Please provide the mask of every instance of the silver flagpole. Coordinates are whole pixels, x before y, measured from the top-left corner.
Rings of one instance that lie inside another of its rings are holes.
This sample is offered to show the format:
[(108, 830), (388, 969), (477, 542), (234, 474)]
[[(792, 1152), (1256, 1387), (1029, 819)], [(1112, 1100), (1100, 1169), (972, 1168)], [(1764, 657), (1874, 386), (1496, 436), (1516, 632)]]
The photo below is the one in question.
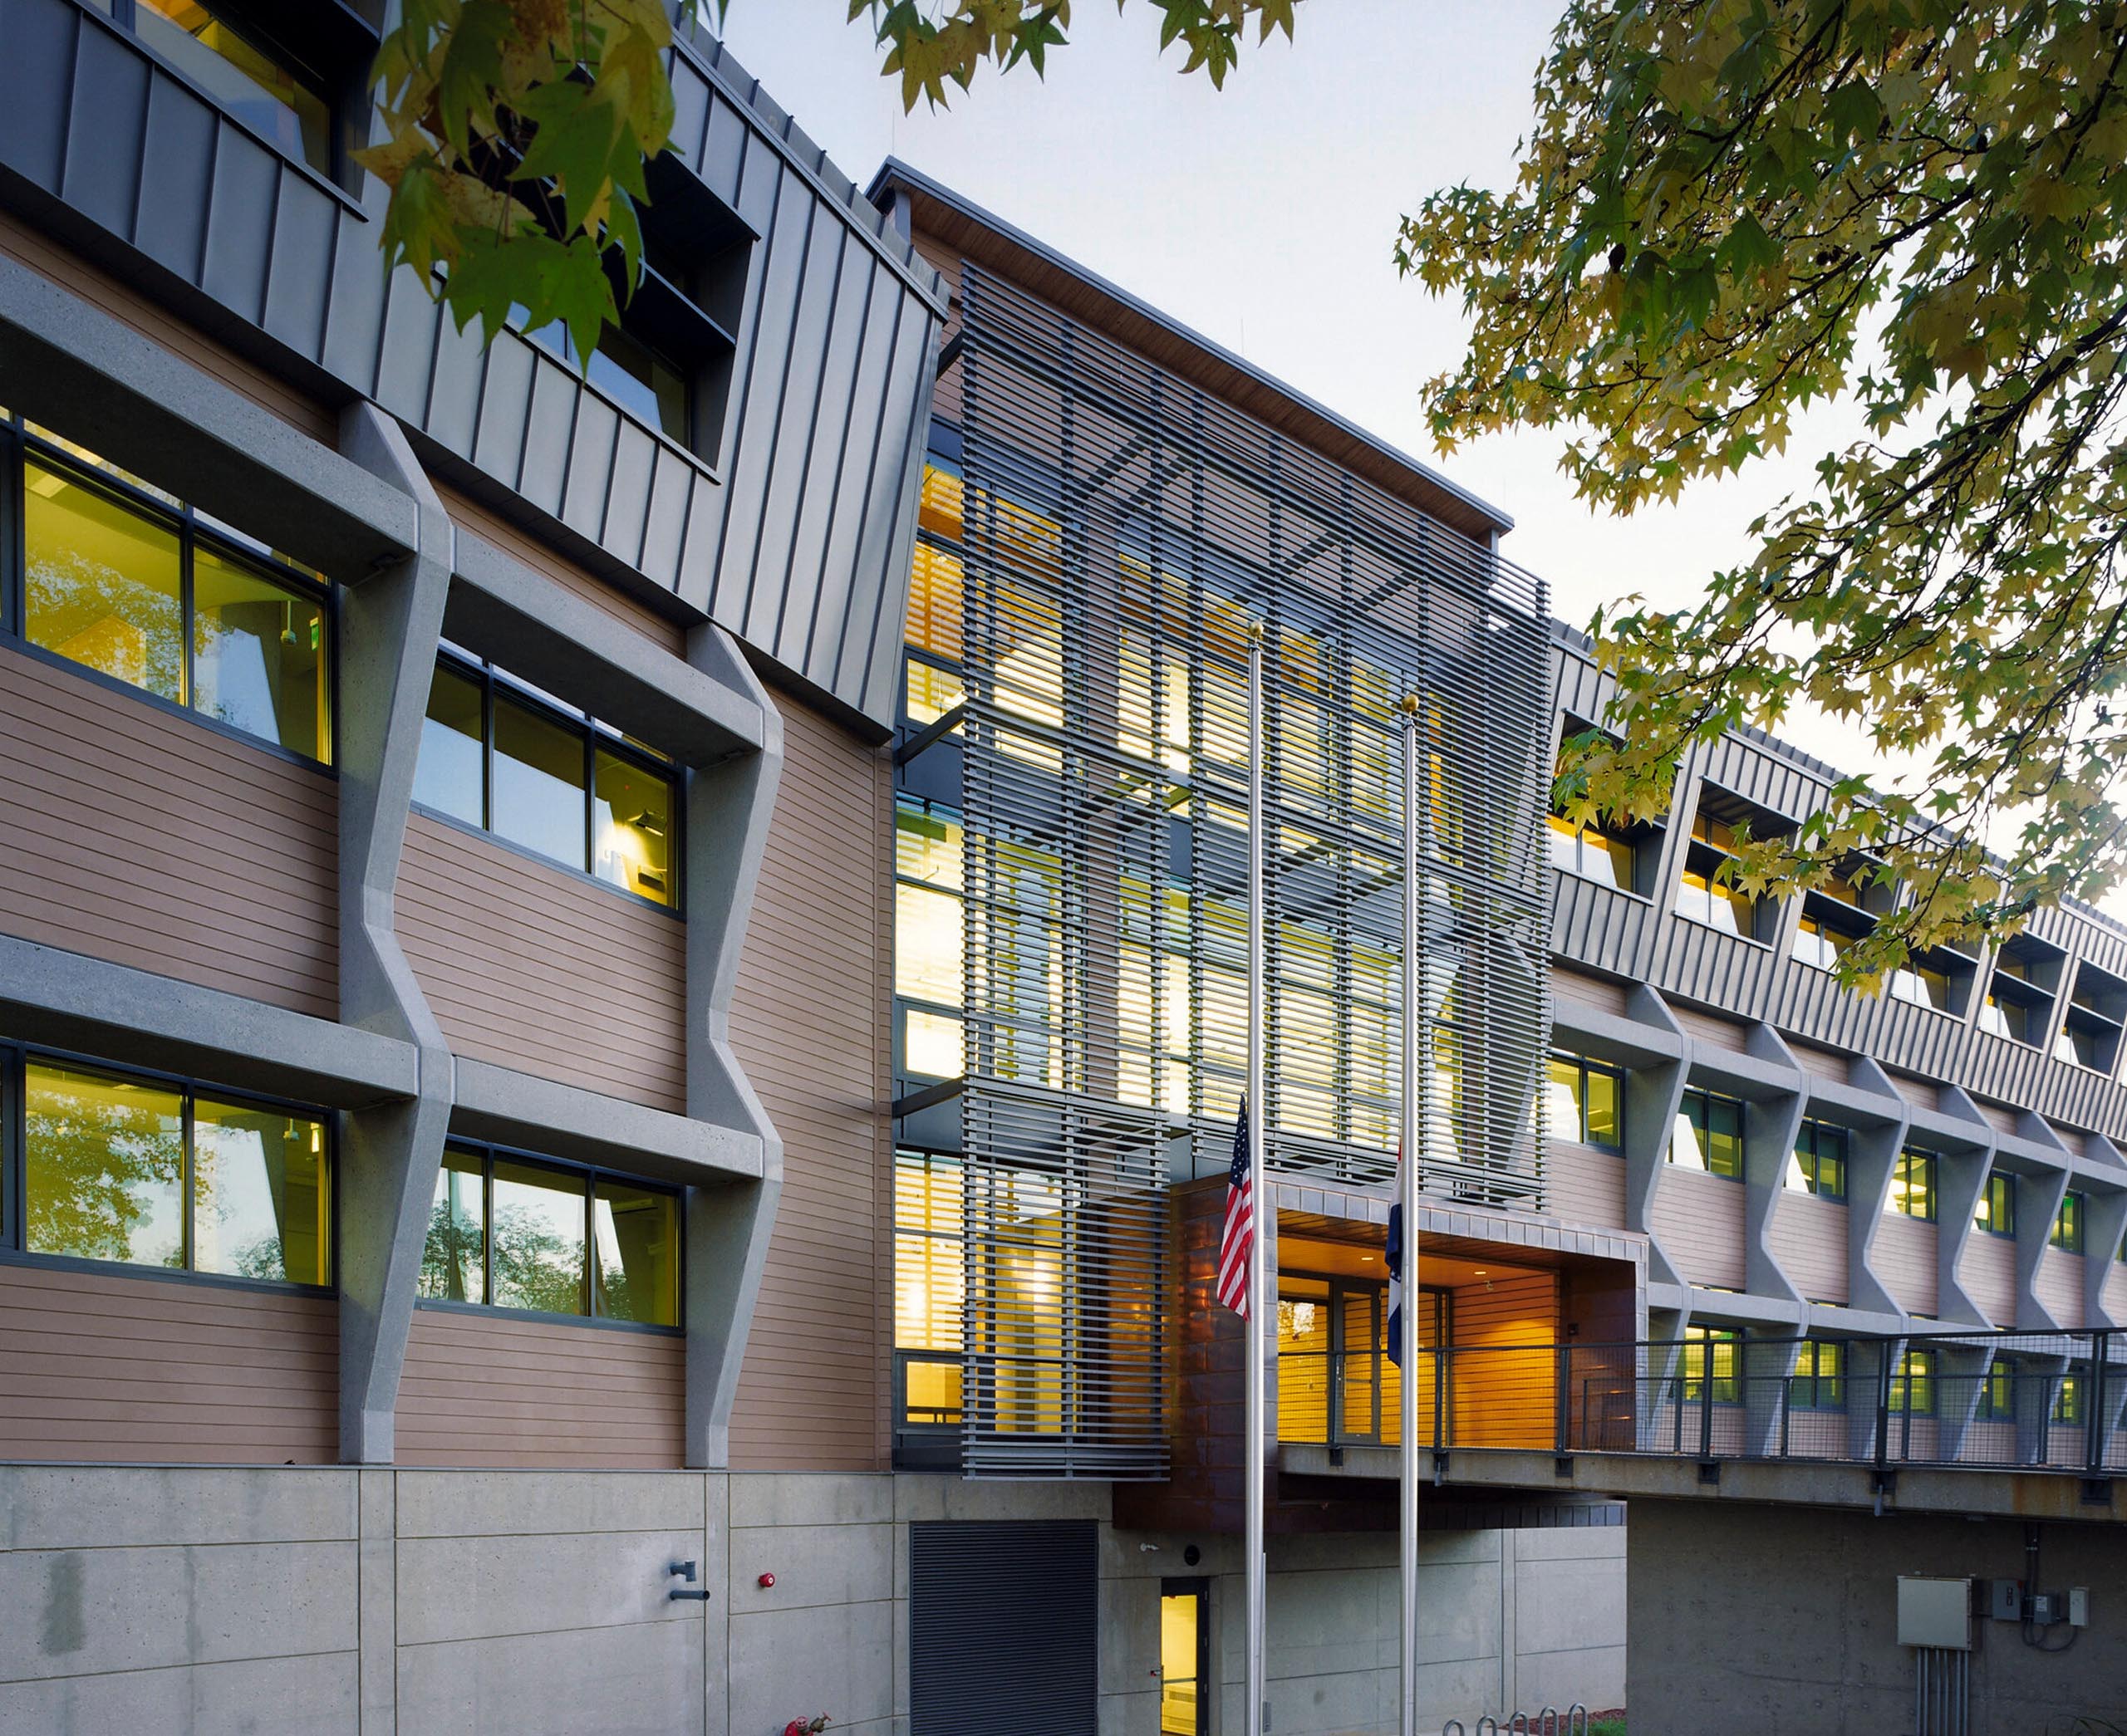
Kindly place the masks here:
[(1265, 1224), (1274, 1206), (1266, 1192), (1264, 1160), (1269, 1106), (1265, 1089), (1264, 920), (1265, 908), (1261, 707), (1264, 627), (1260, 622), (1250, 626), (1248, 670), (1249, 783), (1247, 838), (1248, 921), (1246, 1106), (1252, 1219), (1248, 1265), (1245, 1333), (1245, 1548), (1247, 1609), (1246, 1736), (1265, 1736), (1265, 1636), (1267, 1596), (1265, 1544), (1266, 1297), (1274, 1294), (1264, 1273)]
[(1428, 1023), (1421, 993), (1422, 934), (1418, 838), (1421, 790), (1418, 701), (1412, 695), (1403, 701), (1402, 739), (1404, 780), (1402, 1143), (1399, 1184), (1402, 1223), (1400, 1393), (1399, 1736), (1417, 1736), (1416, 1670), (1420, 1480), (1417, 1453), (1420, 1378), (1419, 1284), (1420, 1042)]

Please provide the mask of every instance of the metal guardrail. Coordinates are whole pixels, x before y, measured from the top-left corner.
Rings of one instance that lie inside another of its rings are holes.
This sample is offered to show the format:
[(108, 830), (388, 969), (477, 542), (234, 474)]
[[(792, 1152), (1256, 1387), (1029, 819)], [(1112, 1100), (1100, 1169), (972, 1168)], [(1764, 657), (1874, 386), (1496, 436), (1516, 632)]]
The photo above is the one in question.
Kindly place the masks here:
[[(2127, 1330), (2057, 1332), (1951, 1331), (1894, 1337), (1830, 1336), (1452, 1346), (1421, 1353), (1422, 1426), (1433, 1450), (1491, 1449), (1731, 1459), (2040, 1470), (2101, 1476), (2127, 1472)], [(1279, 1439), (1337, 1447), (1398, 1446), (1393, 1392), (1400, 1374), (1379, 1351), (1340, 1354), (1287, 1351), (1280, 1357)]]

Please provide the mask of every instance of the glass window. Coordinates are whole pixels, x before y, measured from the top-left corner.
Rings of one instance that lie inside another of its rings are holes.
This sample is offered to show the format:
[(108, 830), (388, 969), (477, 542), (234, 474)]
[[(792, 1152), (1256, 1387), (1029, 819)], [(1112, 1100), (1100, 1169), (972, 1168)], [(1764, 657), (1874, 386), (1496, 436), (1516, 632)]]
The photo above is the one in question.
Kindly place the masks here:
[(1581, 1056), (1558, 1052), (1550, 1057), (1549, 1075), (1549, 1110), (1553, 1135), (1609, 1150), (1622, 1150), (1622, 1070)]
[(2056, 1424), (2080, 1425), (2085, 1417), (2084, 1383), (2080, 1376), (2071, 1374), (2061, 1376), (2056, 1386), (2050, 1420)]
[(495, 1307), (577, 1315), (590, 1312), (585, 1240), (585, 1184), (578, 1177), (515, 1161), (499, 1160), (493, 1165), (489, 1297)]
[(1811, 1118), (1805, 1118), (1799, 1128), (1791, 1159), (1785, 1176), (1785, 1184), (1790, 1190), (1802, 1191), (1830, 1200), (1844, 1200), (1845, 1194), (1846, 1162), (1849, 1138), (1847, 1129)]
[(24, 463), (25, 635), (31, 643), (177, 704), (186, 704), (180, 546), (176, 531), (81, 482), (27, 459)]
[(2070, 1190), (2063, 1196), (2049, 1236), (2049, 1245), (2071, 1253), (2081, 1254), (2084, 1248), (2085, 1199), (2080, 1192)]
[(593, 1204), (598, 1314), (601, 1317), (664, 1326), (680, 1325), (680, 1211), (675, 1195), (602, 1178), (594, 1185)]
[[(691, 440), (690, 391), (685, 372), (626, 329), (608, 324), (602, 328), (585, 372), (591, 384), (631, 416), (684, 446)], [(580, 354), (567, 326), (557, 322), (526, 335), (575, 369)]]
[(1840, 954), (1856, 944), (1853, 937), (1828, 925), (1812, 915), (1800, 916), (1790, 951), (1798, 963), (1827, 970), (1833, 969)]
[(1795, 1372), (1791, 1382), (1791, 1402), (1798, 1408), (1817, 1410), (1841, 1410), (1845, 1408), (1843, 1346), (1838, 1343), (1810, 1340), (1800, 1346)]
[(417, 1293), (425, 1298), (469, 1303), (486, 1302), (486, 1209), (484, 1163), (481, 1158), (454, 1150), (445, 1150), (425, 1243)]
[(195, 709), (232, 726), (321, 762), (329, 760), (329, 625), (322, 598), (300, 594), (209, 549), (195, 550), (193, 579), (193, 663)]
[(1889, 1201), (1893, 1210), (1915, 1219), (1932, 1222), (1936, 1219), (1936, 1156), (1930, 1153), (1906, 1147), (1896, 1158)]
[(284, 1111), (199, 1099), (193, 1111), (194, 1270), (322, 1286), (332, 1281), (331, 1189), (322, 1121)]
[(1903, 1354), (1895, 1368), (1889, 1383), (1888, 1410), (1894, 1415), (1933, 1415), (1935, 1410), (1936, 1353), (1931, 1350), (1911, 1349)]
[(178, 1089), (88, 1068), (33, 1061), (25, 1067), (24, 1177), (26, 1247), (29, 1252), (179, 1268), (185, 1265), (184, 1097)]
[(2016, 1233), (2015, 1180), (2012, 1174), (1996, 1171), (1988, 1174), (1975, 1208), (1974, 1223), (1980, 1230), (1998, 1236), (2012, 1237)]
[(1911, 1004), (1945, 1011), (1953, 1010), (1953, 988), (1948, 972), (1922, 964), (1909, 964), (1894, 971), (1889, 980), (1889, 992), (1894, 998)]
[(484, 685), (440, 662), (434, 676), (418, 751), (413, 800), (475, 827), (485, 826)]
[(332, 1282), (332, 1171), (325, 1119), (315, 1112), (198, 1096), (182, 1086), (79, 1064), (32, 1059), (24, 1065), (25, 1248), (30, 1252), (322, 1287)]
[(1162, 1584), (1161, 1602), (1160, 1736), (1199, 1736), (1205, 1726), (1206, 1628), (1204, 1607), (1206, 1595), (1201, 1582), (1168, 1582)]
[(496, 835), (578, 869), (584, 867), (587, 845), (584, 804), (585, 736), (562, 723), (499, 693), (494, 696), (494, 743), (491, 826)]
[(2016, 1376), (2011, 1365), (1998, 1355), (1988, 1370), (1982, 1396), (1982, 1414), (1989, 1420), (2012, 1420), (2015, 1415)]
[(1668, 1155), (1668, 1161), (1733, 1179), (1743, 1175), (1743, 1104), (1739, 1101), (1697, 1087), (1683, 1092)]
[(219, 105), (292, 157), (327, 177), (333, 172), (332, 108), (321, 85), (229, 19), (226, 7), (207, 0), (132, 0), (134, 28), (141, 39), (207, 91)]
[(670, 777), (600, 748), (597, 749), (593, 802), (594, 832), (592, 872), (597, 877), (658, 904), (672, 902), (670, 841), (673, 820), (673, 788)]
[(1741, 1402), (1740, 1334), (1732, 1329), (1690, 1325), (1684, 1329), (1680, 1367), (1683, 1400), (1687, 1403), (1703, 1401), (1709, 1395), (1715, 1404), (1733, 1404)]
[(894, 1176), (894, 1247), (895, 1348), (902, 1362), (903, 1423), (936, 1425), (960, 1421), (965, 1287), (963, 1170), (957, 1157), (901, 1150), (896, 1154)]

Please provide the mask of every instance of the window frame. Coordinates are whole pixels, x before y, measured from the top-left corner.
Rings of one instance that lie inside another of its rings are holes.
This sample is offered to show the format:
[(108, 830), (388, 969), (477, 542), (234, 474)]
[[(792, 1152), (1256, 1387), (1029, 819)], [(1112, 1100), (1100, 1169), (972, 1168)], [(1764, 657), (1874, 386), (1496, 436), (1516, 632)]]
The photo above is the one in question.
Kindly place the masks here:
[[(1683, 1328), (1678, 1342), (1682, 1347), (1677, 1380), (1680, 1405), (1702, 1405), (1709, 1400), (1716, 1406), (1741, 1406), (1744, 1400), (1745, 1349), (1747, 1341), (1742, 1328), (1688, 1323)], [(1716, 1349), (1725, 1345), (1731, 1350), (1730, 1371), (1726, 1375), (1717, 1371)], [(1696, 1374), (1691, 1371), (1691, 1346), (1704, 1346)]]
[[(487, 1300), (463, 1302), (421, 1296), (416, 1288), (415, 1308), (477, 1316), (496, 1316), (569, 1326), (642, 1332), (666, 1336), (685, 1336), (689, 1280), (685, 1217), (686, 1190), (682, 1187), (607, 1166), (580, 1163), (503, 1144), (449, 1135), (444, 1151), (480, 1159), (483, 1200), (483, 1295), (492, 1297), (494, 1168), (497, 1161), (567, 1176), (582, 1182), (584, 1225), (586, 1312), (577, 1314), (515, 1307)], [(595, 1205), (601, 1179), (668, 1197), (675, 1201), (675, 1259), (678, 1268), (677, 1321), (672, 1325), (618, 1319), (599, 1314)], [(426, 1211), (434, 1213), (432, 1195)]]
[[(1737, 1156), (1734, 1173), (1712, 1168), (1710, 1151), (1703, 1154), (1709, 1159), (1704, 1168), (1687, 1165), (1676, 1165), (1678, 1168), (1740, 1183), (1746, 1179), (1747, 1162), (1748, 1105), (1746, 1100), (1732, 1096), (1702, 1086), (1687, 1085), (1679, 1097), (1676, 1116), (1688, 1119), (1694, 1101), (1702, 1106), (1705, 1120), (1695, 1123), (1702, 1138), (1707, 1137), (1712, 1106), (1716, 1103), (1733, 1106), (1736, 1111)], [(1663, 1159), (1664, 1163), (1675, 1164), (1675, 1127), (1673, 1121)]]
[[(1547, 1078), (1549, 1063), (1565, 1063), (1576, 1068), (1574, 1094), (1580, 1125), (1572, 1141), (1603, 1152), (1622, 1155), (1626, 1149), (1627, 1127), (1626, 1082), (1628, 1071), (1618, 1064), (1602, 1061), (1582, 1052), (1554, 1048), (1547, 1057)], [(1588, 1081), (1591, 1076), (1609, 1078), (1615, 1086), (1617, 1138), (1614, 1143), (1595, 1140), (1589, 1135)]]
[[(1803, 1193), (1828, 1203), (1845, 1204), (1848, 1199), (1847, 1181), (1852, 1131), (1841, 1124), (1805, 1115), (1798, 1124), (1791, 1167), (1783, 1173), (1783, 1190)], [(1836, 1187), (1827, 1189), (1822, 1180), (1826, 1163), (1835, 1165)], [(1826, 1135), (1836, 1135), (1837, 1154), (1829, 1154), (1820, 1148)], [(1805, 1184), (1801, 1189), (1792, 1187), (1788, 1179), (1800, 1173)]]
[[(1891, 1416), (1930, 1419), (1938, 1415), (1939, 1363), (1938, 1354), (1933, 1348), (1909, 1346), (1901, 1354), (1888, 1380), (1886, 1389), (1886, 1412)], [(1914, 1403), (1916, 1390), (1921, 1403)]]
[[(270, 1294), (327, 1297), (337, 1296), (341, 1260), (339, 1112), (326, 1107), (223, 1086), (212, 1079), (113, 1061), (106, 1057), (32, 1042), (0, 1042), (0, 1263), (175, 1282)], [(27, 1069), (32, 1061), (111, 1075), (174, 1091), (180, 1096), (183, 1132), (183, 1243), (187, 1265), (177, 1267), (35, 1251), (27, 1246)], [(328, 1250), (330, 1280), (323, 1284), (197, 1270), (189, 1263), (195, 1258), (194, 1130), (197, 1101), (202, 1096), (214, 1102), (288, 1114), (314, 1121), (321, 1129), (330, 1214)]]
[[(1982, 1184), (1977, 1204), (1987, 1208), (1987, 1221), (1979, 1221), (1976, 1205), (1974, 1227), (1982, 1233), (2014, 1240), (2017, 1232), (2017, 1193), (2015, 1173), (1990, 1168)], [(2004, 1209), (1998, 1215), (1994, 1209), (1997, 1197)], [(2005, 1224), (1996, 1222), (1997, 1216), (2006, 1219)]]
[[(1928, 1149), (1902, 1145), (1894, 1160), (1891, 1189), (1886, 1197), (1887, 1212), (1919, 1223), (1936, 1224), (1939, 1216), (1939, 1181), (1941, 1155)], [(1927, 1210), (1917, 1214), (1908, 1208), (1915, 1191), (1910, 1172), (1916, 1165), (1925, 1165), (1924, 1197)]]
[[(685, 920), (686, 806), (689, 791), (686, 767), (627, 741), (615, 727), (548, 697), (493, 663), (447, 644), (438, 646), (435, 666), (479, 688), (481, 699), (481, 824), (478, 825), (415, 799), (410, 803), (414, 812), (629, 900), (631, 903)], [(499, 691), (513, 704), (534, 714), (540, 720), (581, 737), (583, 743), (583, 865), (577, 866), (494, 831), (496, 696)], [(592, 871), (596, 860), (597, 755), (602, 751), (666, 782), (671, 791), (668, 869), (673, 896), (662, 904)]]
[[(1799, 1345), (1795, 1368), (1788, 1380), (1789, 1408), (1820, 1413), (1842, 1413), (1848, 1409), (1848, 1373), (1843, 1341), (1807, 1338)], [(1831, 1366), (1828, 1372), (1824, 1366), (1827, 1351)]]
[[(342, 625), (339, 585), (289, 562), (232, 527), (224, 529), (192, 503), (164, 498), (146, 484), (71, 451), (32, 427), (24, 413), (12, 410), (0, 418), (0, 643), (33, 660), (282, 760), (336, 777), (341, 731), (340, 655)], [(27, 634), (27, 466), (32, 461), (173, 536), (178, 543), (179, 620), (185, 699), (174, 700), (115, 677), (31, 640)], [(218, 558), (317, 604), (325, 624), (326, 728), (329, 757), (320, 760), (224, 721), (194, 705), (196, 553), (202, 547)]]
[(2080, 1189), (2070, 1189), (2065, 1191), (2048, 1231), (2047, 1247), (2079, 1258), (2085, 1253), (2087, 1214), (2085, 1196)]

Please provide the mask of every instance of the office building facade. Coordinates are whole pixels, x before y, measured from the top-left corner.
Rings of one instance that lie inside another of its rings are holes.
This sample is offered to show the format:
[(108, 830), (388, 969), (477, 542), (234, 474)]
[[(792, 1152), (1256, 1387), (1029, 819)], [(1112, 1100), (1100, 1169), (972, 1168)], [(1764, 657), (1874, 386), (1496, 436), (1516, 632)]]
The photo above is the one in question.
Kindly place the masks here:
[[(381, 191), (351, 162), (381, 14), (121, 0), (5, 0), (0, 187), (0, 1729), (774, 1731), (794, 1717), (920, 1735), (1001, 1714), (1040, 1729), (1191, 1735), (1240, 1728), (1240, 1327), (1214, 1302), (1211, 1268), (1245, 1050), (1245, 650), (1260, 625), (1265, 671), (1270, 1221), (1278, 1270), (1269, 1680), (1279, 1736), (1383, 1728), (1393, 1704), (1395, 1366), (1387, 1357), (1383, 1238), (1399, 1130), (1402, 948), (1423, 949), (1420, 1408), (1438, 1482), (1425, 1503), (1423, 1703), (1439, 1720), (1626, 1698), (1628, 1547), (1638, 1597), (1707, 1571), (1689, 1503), (1616, 1469), (1779, 1457), (1882, 1460), (1892, 1392), (1906, 1464), (2004, 1432), (2011, 1490), (2071, 1488), (2063, 1548), (2095, 1532), (2123, 1395), (2095, 1336), (2127, 1306), (2119, 1033), (2127, 1017), (2127, 935), (2090, 911), (2048, 911), (1994, 958), (1931, 957), (1873, 1000), (1840, 991), (1826, 967), (1882, 893), (1747, 906), (1714, 875), (1727, 829), (1798, 816), (1833, 774), (1770, 739), (1738, 735), (1687, 764), (1668, 823), (1615, 836), (1547, 823), (1544, 785), (1560, 733), (1603, 721), (1601, 679), (1502, 548), (1505, 516), (913, 170), (892, 164), (861, 193), (706, 34), (675, 51), (677, 146), (651, 184), (651, 280), (583, 367), (553, 333), (462, 334), (376, 251)], [(1405, 826), (1422, 863), (1421, 934), (1401, 925)], [(1649, 1658), (1685, 1629), (1633, 1623)]]

